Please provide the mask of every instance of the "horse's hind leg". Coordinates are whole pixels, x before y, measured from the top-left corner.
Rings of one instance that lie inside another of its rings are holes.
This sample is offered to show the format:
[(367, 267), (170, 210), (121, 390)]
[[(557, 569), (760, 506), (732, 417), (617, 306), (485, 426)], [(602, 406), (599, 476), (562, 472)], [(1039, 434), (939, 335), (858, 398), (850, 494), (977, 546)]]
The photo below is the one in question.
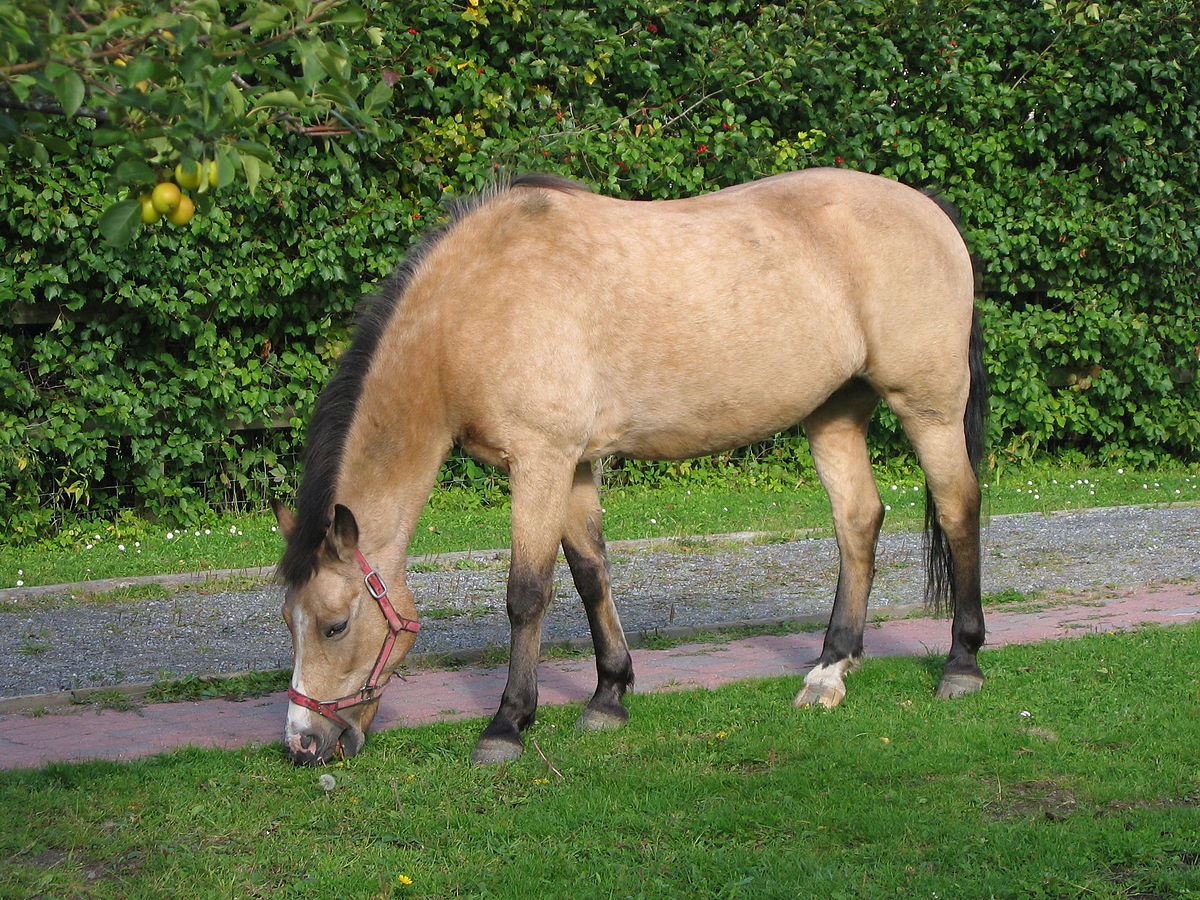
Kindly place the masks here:
[(518, 758), (523, 751), (522, 731), (534, 722), (537, 704), (537, 667), (540, 651), (542, 622), (553, 592), (553, 574), (567, 509), (574, 463), (555, 453), (535, 462), (524, 456), (522, 463), (513, 463), (510, 473), (512, 500), (512, 549), (507, 596), (511, 647), (508, 678), (498, 711), (481, 735), (471, 755), (471, 762), (482, 764), (503, 762)]
[(836, 393), (804, 421), (816, 469), (830, 498), (840, 558), (839, 578), (823, 650), (816, 666), (809, 672), (794, 704), (801, 706), (838, 706), (845, 694), (844, 676), (861, 658), (868, 596), (873, 581), (876, 544), (883, 517), (883, 509), (872, 471), (866, 441), (867, 426), (878, 401), (877, 393), (867, 384), (856, 381)]
[[(931, 579), (938, 565), (948, 568), (948, 585), (941, 586), (934, 578), (932, 600), (936, 605), (947, 600), (952, 607), (951, 646), (937, 694), (943, 698), (954, 698), (980, 690), (985, 680), (977, 662), (977, 653), (984, 641), (985, 629), (980, 590), (980, 491), (961, 423), (934, 424), (906, 413), (902, 404), (896, 404), (895, 408), (916, 451), (926, 478), (935, 519), (944, 537), (944, 545), (936, 541), (931, 548)], [(945, 553), (949, 555), (948, 566), (936, 556)], [(943, 586), (948, 596), (940, 597), (935, 594)]]
[(562, 541), (562, 546), (576, 586), (586, 610), (595, 647), (598, 682), (596, 691), (577, 722), (578, 728), (601, 729), (617, 727), (627, 722), (628, 714), (620, 699), (634, 679), (631, 659), (623, 630), (611, 596), (610, 579), (602, 530), (602, 516), (596, 481), (590, 463), (581, 463), (576, 470)]

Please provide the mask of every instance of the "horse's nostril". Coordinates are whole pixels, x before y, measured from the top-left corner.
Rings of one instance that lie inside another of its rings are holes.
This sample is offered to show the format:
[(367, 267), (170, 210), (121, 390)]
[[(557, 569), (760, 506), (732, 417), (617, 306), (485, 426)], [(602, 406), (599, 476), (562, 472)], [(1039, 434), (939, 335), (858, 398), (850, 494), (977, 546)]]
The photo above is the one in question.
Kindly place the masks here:
[(313, 734), (300, 735), (300, 750), (304, 752), (315, 752), (316, 739)]

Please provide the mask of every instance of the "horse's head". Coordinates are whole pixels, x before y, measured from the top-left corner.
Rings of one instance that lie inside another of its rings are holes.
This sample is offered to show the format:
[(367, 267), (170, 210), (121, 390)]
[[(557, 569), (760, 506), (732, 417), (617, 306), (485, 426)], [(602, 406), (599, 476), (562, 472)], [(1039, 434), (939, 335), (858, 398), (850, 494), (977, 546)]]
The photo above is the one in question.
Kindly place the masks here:
[[(284, 745), (295, 764), (322, 765), (340, 754), (350, 758), (362, 748), (367, 729), (378, 708), (378, 697), (386, 680), (412, 647), (417, 627), (412, 596), (402, 581), (389, 591), (378, 574), (369, 567), (358, 547), (359, 530), (352, 512), (339, 504), (313, 556), (309, 578), (289, 580), (282, 612), (293, 639), (294, 661)], [(297, 519), (288, 509), (276, 503), (275, 514), (283, 535), (291, 543), (297, 531)]]

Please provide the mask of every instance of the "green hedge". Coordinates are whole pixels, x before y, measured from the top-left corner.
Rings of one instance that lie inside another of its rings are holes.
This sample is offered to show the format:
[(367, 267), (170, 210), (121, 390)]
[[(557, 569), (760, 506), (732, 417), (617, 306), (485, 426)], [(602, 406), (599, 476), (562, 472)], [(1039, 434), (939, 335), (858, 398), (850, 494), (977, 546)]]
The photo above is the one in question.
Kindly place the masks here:
[[(548, 170), (584, 180), (603, 192), (643, 199), (688, 195), (799, 167), (841, 164), (940, 189), (958, 205), (981, 271), (993, 396), (995, 451), (1018, 456), (1071, 447), (1108, 460), (1147, 463), (1166, 455), (1195, 461), (1200, 440), (1197, 222), (1200, 22), (1194, 0), (956, 4), (857, 0), (769, 3), (598, 0), (578, 12), (520, 0), (479, 0), (478, 4), (367, 3), (384, 43), (363, 42), (356, 68), (397, 83), (384, 139), (343, 143), (348, 167), (321, 144), (294, 138), (274, 180), (255, 198), (227, 191), (201, 210), (189, 229), (146, 228), (122, 251), (99, 243), (94, 221), (105, 205), (105, 151), (91, 147), (87, 122), (61, 126), (75, 152), (44, 169), (12, 159), (0, 176), (0, 516), (17, 538), (45, 531), (59, 509), (137, 506), (164, 516), (186, 516), (221, 498), (236, 500), (288, 475), (312, 403), (345, 341), (353, 305), (403, 254), (420, 230), (436, 222), (443, 195), (480, 188), (499, 170)], [(874, 438), (880, 454), (904, 446), (886, 415)]]

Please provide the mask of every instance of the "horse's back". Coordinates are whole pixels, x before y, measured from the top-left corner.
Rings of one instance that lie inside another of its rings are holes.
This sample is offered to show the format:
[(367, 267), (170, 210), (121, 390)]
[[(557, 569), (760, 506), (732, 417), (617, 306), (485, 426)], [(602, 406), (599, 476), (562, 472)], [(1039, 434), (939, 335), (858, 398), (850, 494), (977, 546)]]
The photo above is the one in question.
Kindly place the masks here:
[(518, 186), (457, 227), (438, 285), (448, 302), (444, 358), (465, 418), (486, 414), (494, 428), (529, 419), (534, 430), (555, 426), (585, 442), (589, 457), (612, 453), (650, 457), (685, 457), (721, 450), (767, 436), (802, 419), (855, 376), (905, 380), (904, 369), (926, 365), (930, 354), (955, 353), (956, 333), (969, 329), (972, 302), (969, 258), (954, 225), (928, 197), (893, 181), (846, 170), (810, 170), (767, 178), (701, 196), (672, 201), (627, 201), (579, 191)]

